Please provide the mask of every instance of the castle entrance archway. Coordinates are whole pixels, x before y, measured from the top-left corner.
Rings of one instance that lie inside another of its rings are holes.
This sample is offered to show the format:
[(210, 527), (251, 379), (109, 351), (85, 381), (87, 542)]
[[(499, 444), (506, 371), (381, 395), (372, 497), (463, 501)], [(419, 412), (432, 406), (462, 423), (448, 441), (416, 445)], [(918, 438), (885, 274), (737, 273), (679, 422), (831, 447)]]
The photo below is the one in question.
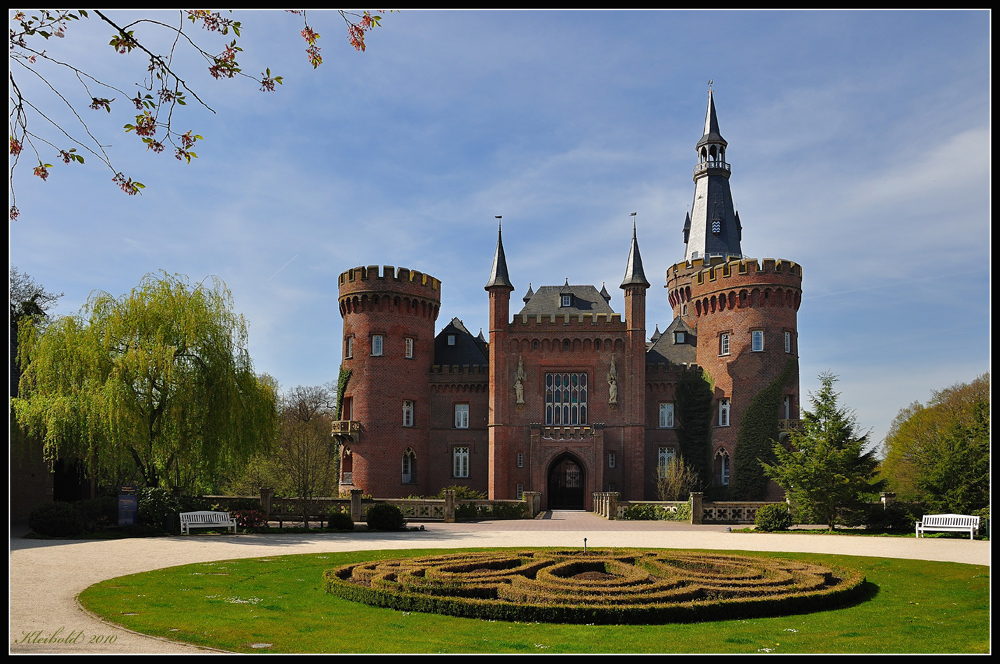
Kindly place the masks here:
[(583, 466), (576, 457), (569, 453), (565, 453), (555, 458), (551, 465), (548, 474), (547, 486), (548, 490), (547, 503), (549, 509), (584, 509), (585, 470)]

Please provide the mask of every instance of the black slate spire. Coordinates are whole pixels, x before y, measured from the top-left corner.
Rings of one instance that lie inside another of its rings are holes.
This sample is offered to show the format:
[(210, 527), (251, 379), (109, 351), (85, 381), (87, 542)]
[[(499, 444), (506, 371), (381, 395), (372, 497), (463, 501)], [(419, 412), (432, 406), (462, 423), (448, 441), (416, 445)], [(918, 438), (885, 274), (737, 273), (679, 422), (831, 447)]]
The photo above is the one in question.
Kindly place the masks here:
[(512, 291), (514, 288), (509, 278), (502, 242), (502, 228), (498, 225), (498, 242), (492, 267), (489, 281), (484, 288), (488, 290), (495, 287), (502, 287)]

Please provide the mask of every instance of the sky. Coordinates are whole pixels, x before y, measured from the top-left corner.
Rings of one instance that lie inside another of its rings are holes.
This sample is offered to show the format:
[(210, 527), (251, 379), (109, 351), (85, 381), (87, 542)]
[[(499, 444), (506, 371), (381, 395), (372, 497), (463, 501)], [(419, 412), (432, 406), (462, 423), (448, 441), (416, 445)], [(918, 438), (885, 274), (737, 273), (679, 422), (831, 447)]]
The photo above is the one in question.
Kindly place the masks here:
[[(817, 392), (820, 372), (835, 373), (841, 404), (856, 412), (859, 427), (877, 444), (900, 409), (990, 368), (990, 12), (980, 11), (405, 11), (387, 14), (360, 53), (348, 44), (343, 20), (334, 12), (310, 11), (305, 19), (321, 37), (323, 64), (314, 70), (306, 59), (302, 17), (279, 11), (237, 11), (243, 70), (281, 75), (284, 83), (270, 94), (248, 79), (214, 81), (193, 54), (179, 51), (174, 63), (211, 111), (193, 101), (175, 114), (175, 126), (202, 136), (190, 165), (148, 150), (122, 127), (136, 112), (118, 103), (112, 113), (86, 109), (91, 95), (124, 98), (145, 73), (141, 57), (117, 54), (107, 45), (112, 31), (93, 16), (43, 44), (48, 54), (120, 89), (87, 93), (67, 71), (43, 71), (50, 84), (75, 106), (118, 170), (146, 185), (141, 195), (128, 197), (111, 182), (112, 170), (84, 151), (86, 164), (62, 165), (52, 148), (36, 140), (38, 154), (23, 152), (12, 179), (20, 217), (9, 224), (9, 263), (61, 297), (54, 315), (76, 314), (94, 291), (125, 295), (150, 272), (222, 278), (249, 324), (249, 349), (256, 370), (276, 377), (282, 389), (336, 382), (342, 351), (337, 275), (355, 266), (392, 265), (428, 273), (443, 282), (438, 330), (458, 317), (473, 334), (488, 333), (487, 283), (501, 214), (514, 311), (530, 285), (606, 284), (619, 313), (633, 217), (647, 279), (647, 327), (665, 329), (672, 317), (664, 286), (666, 269), (683, 258), (682, 224), (693, 199), (692, 172), (712, 82), (747, 257), (791, 259), (803, 266), (803, 296), (798, 315), (801, 393)], [(72, 136), (84, 133), (68, 109), (39, 78), (12, 64), (21, 92)], [(120, 25), (143, 16), (177, 24), (177, 12), (108, 12)], [(231, 39), (187, 25), (189, 35), (216, 53)], [(30, 173), (39, 157), (54, 166), (45, 182)], [(153, 44), (166, 42), (145, 23), (135, 33)], [(35, 117), (30, 128), (57, 142), (43, 119)]]

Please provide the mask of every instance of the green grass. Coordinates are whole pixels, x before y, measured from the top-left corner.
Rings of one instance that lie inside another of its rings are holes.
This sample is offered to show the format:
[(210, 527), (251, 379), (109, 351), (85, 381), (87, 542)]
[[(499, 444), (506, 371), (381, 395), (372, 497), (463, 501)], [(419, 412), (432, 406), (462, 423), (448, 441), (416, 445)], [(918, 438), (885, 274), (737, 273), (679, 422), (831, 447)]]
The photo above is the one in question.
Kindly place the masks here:
[(989, 567), (964, 564), (818, 554), (739, 552), (731, 553), (799, 559), (860, 569), (877, 590), (872, 599), (851, 607), (803, 615), (690, 624), (601, 626), (495, 622), (375, 608), (334, 598), (323, 591), (322, 571), (356, 561), (433, 554), (441, 550), (405, 550), (295, 555), (193, 564), (111, 579), (92, 586), (79, 595), (82, 605), (99, 616), (135, 631), (234, 652), (305, 653), (933, 653), (989, 653)]

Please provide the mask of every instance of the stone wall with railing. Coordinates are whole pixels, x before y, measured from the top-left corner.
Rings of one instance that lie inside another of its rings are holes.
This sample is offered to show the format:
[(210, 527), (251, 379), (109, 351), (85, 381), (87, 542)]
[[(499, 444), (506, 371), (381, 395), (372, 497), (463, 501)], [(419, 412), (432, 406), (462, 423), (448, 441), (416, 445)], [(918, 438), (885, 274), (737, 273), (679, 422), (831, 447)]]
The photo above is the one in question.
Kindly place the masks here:
[(693, 492), (688, 501), (622, 501), (618, 492), (599, 492), (593, 494), (593, 512), (610, 520), (621, 519), (628, 507), (639, 505), (659, 506), (668, 511), (676, 512), (679, 507), (686, 504), (691, 505), (691, 516), (690, 523), (745, 524), (754, 523), (757, 511), (763, 506), (769, 504), (786, 504), (763, 501), (736, 501), (704, 502), (702, 493)]

